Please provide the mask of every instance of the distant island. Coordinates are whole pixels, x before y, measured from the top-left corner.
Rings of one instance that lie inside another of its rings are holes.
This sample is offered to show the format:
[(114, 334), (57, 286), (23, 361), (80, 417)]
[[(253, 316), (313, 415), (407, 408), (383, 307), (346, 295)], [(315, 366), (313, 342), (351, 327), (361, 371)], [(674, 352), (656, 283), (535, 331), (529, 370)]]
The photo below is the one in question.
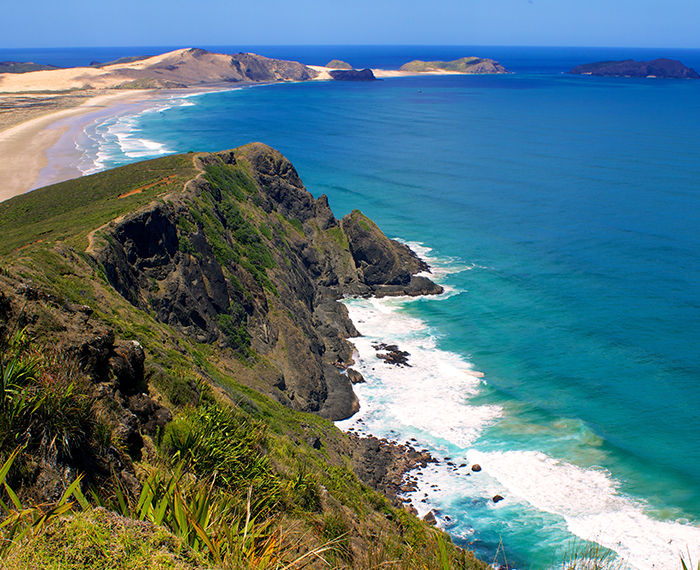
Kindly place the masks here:
[(676, 60), (664, 58), (648, 61), (636, 61), (631, 59), (619, 61), (605, 61), (579, 65), (570, 70), (570, 74), (610, 77), (662, 78), (691, 79), (700, 79), (700, 75), (693, 69)]
[(475, 57), (464, 57), (451, 61), (430, 61), (414, 60), (405, 64), (399, 68), (400, 71), (409, 72), (449, 72), (469, 74), (504, 74), (510, 72), (498, 62), (492, 59)]
[(336, 59), (334, 59), (329, 62), (326, 65), (327, 68), (343, 70), (351, 70), (354, 68), (350, 64), (344, 61)]

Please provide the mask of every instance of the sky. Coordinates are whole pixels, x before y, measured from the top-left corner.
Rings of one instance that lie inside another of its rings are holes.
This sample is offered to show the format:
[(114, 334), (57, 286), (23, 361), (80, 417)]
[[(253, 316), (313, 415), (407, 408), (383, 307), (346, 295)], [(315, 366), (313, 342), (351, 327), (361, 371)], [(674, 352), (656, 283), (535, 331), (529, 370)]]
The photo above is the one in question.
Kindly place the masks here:
[(345, 44), (502, 45), (700, 48), (700, 0), (345, 0), (107, 0), (0, 0), (0, 48), (107, 46), (151, 46)]

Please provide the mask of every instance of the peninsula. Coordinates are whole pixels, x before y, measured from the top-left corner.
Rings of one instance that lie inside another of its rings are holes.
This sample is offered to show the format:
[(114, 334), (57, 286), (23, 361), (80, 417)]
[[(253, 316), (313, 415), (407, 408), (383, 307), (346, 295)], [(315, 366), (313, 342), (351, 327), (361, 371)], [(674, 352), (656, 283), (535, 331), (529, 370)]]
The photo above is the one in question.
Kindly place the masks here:
[(607, 77), (663, 78), (686, 79), (700, 79), (700, 75), (693, 69), (676, 60), (662, 58), (649, 61), (636, 61), (631, 59), (619, 61), (605, 61), (579, 65), (570, 70), (571, 74)]
[(412, 467), (434, 461), (428, 454), (407, 445), (343, 434), (328, 420), (351, 416), (359, 407), (351, 385), (359, 380), (348, 338), (358, 334), (339, 300), (344, 295), (436, 295), (443, 290), (421, 274), (429, 269), (407, 246), (392, 240), (358, 210), (336, 220), (324, 195), (316, 199), (306, 191), (293, 165), (277, 151), (256, 143), (224, 152), (171, 155), (42, 188), (0, 204), (2, 271), (0, 275), (0, 364), (6, 373), (1, 404), (14, 412), (1, 414), (0, 451), (8, 461), (0, 476), (16, 493), (15, 508), (0, 504), (4, 517), (20, 511), (27, 521), (43, 519), (24, 534), (25, 519), (16, 519), (14, 541), (0, 544), (9, 567), (58, 565), (68, 551), (73, 562), (100, 560), (110, 567), (150, 567), (153, 560), (171, 560), (176, 568), (249, 567), (264, 551), (266, 563), (279, 568), (307, 555), (335, 568), (371, 568), (378, 564), (431, 567), (439, 559), (453, 568), (484, 570), (487, 566), (454, 545), (445, 534), (416, 518), (397, 495), (412, 485), (403, 477)]

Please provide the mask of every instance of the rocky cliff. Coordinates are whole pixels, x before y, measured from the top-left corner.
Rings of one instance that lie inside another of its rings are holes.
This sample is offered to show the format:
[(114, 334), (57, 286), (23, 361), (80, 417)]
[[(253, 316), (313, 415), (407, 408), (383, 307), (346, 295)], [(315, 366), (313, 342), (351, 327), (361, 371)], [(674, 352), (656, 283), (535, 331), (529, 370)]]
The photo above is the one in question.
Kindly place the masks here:
[[(433, 460), (426, 452), (382, 440), (344, 435), (325, 418), (344, 418), (358, 408), (351, 381), (362, 381), (352, 365), (352, 349), (346, 338), (357, 333), (339, 299), (346, 295), (412, 295), (440, 293), (441, 289), (422, 274), (429, 269), (407, 246), (388, 238), (358, 210), (338, 221), (324, 196), (315, 199), (305, 189), (294, 167), (278, 152), (258, 142), (230, 151), (169, 156), (46, 187), (0, 204), (0, 370), (0, 463), (15, 458), (7, 480), (31, 515), (62, 507), (60, 521), (46, 519), (26, 538), (9, 541), (0, 528), (0, 548), (14, 560), (36, 559), (36, 543), (42, 545), (40, 567), (58, 564), (69, 549), (72, 561), (95, 564), (94, 533), (99, 532), (104, 545), (98, 556), (121, 568), (131, 555), (117, 554), (120, 542), (102, 527), (129, 526), (128, 517), (143, 518), (142, 501), (155, 500), (163, 517), (146, 516), (152, 532), (168, 533), (170, 548), (192, 561), (191, 548), (207, 559), (184, 567), (237, 567), (256, 561), (257, 547), (268, 548), (277, 566), (315, 555), (310, 568), (430, 567), (439, 558), (453, 568), (486, 568), (472, 555), (453, 546), (445, 536), (413, 516), (397, 495), (413, 487), (406, 471)], [(205, 497), (210, 508), (206, 528), (184, 530), (168, 502), (174, 488), (186, 502)], [(79, 484), (88, 498), (59, 505), (61, 495)], [(66, 537), (60, 529), (90, 519), (87, 531)], [(254, 549), (241, 545), (250, 515)], [(209, 544), (226, 544), (226, 564), (222, 565), (221, 551), (198, 539), (205, 534)], [(0, 516), (14, 516), (9, 499), (3, 495)], [(158, 554), (153, 544), (143, 544), (149, 556)]]
[(411, 295), (437, 293), (442, 290), (425, 277), (415, 275), (428, 269), (405, 245), (387, 238), (374, 223), (356, 210), (341, 220), (335, 218), (324, 195), (315, 200), (305, 189), (294, 167), (278, 152), (257, 142), (233, 151), (192, 156), (200, 173), (187, 184), (185, 191), (163, 202), (152, 203), (104, 230), (101, 246), (93, 252), (111, 285), (133, 305), (152, 312), (159, 321), (171, 325), (197, 341), (226, 347), (253, 362), (265, 361), (265, 389), (271, 396), (296, 409), (315, 412), (332, 419), (346, 418), (359, 408), (345, 369), (352, 365), (352, 349), (346, 338), (357, 334), (338, 299), (345, 295)]

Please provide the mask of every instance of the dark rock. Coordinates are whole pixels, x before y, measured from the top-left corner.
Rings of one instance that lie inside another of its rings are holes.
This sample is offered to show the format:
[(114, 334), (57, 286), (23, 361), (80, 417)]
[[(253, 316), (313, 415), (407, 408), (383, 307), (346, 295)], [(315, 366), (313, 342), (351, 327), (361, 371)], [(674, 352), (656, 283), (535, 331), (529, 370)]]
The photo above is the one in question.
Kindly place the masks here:
[(496, 503), (500, 502), (500, 501), (504, 500), (504, 496), (503, 498), (502, 496), (497, 494), (492, 499), (493, 502)]
[(427, 452), (419, 452), (407, 446), (395, 444), (380, 440), (374, 437), (363, 437), (350, 433), (348, 435), (354, 447), (352, 454), (352, 469), (364, 483), (386, 495), (395, 505), (399, 506), (398, 494), (416, 491), (415, 482), (406, 479), (406, 474), (420, 466), (435, 462), (434, 458)]
[(140, 433), (140, 425), (137, 417), (132, 412), (126, 412), (121, 416), (119, 426), (113, 431), (113, 435), (126, 449), (130, 456), (137, 460), (141, 459), (141, 449), (143, 445), (143, 440)]
[(361, 373), (351, 368), (347, 368), (347, 375), (353, 385), (354, 384), (365, 383), (366, 381)]
[(437, 521), (434, 512), (431, 510), (424, 516), (422, 520), (431, 525), (435, 526), (437, 525)]
[(320, 450), (322, 446), (322, 443), (320, 439), (316, 436), (312, 436), (307, 437), (306, 441), (312, 448), (316, 450)]
[(397, 366), (404, 366), (408, 367), (412, 366), (408, 362), (409, 353), (405, 351), (400, 350), (397, 345), (389, 345), (382, 343), (371, 345), (378, 352), (377, 357), (382, 360), (390, 364)]
[(155, 412), (156, 406), (152, 399), (145, 394), (136, 394), (128, 398), (128, 408), (138, 417), (142, 420), (149, 417)]
[[(198, 342), (215, 344), (245, 356), (248, 337), (251, 349), (271, 365), (257, 366), (255, 386), (285, 405), (335, 420), (347, 418), (360, 408), (351, 383), (361, 379), (354, 373), (344, 373), (352, 360), (353, 347), (346, 339), (359, 334), (349, 319), (346, 307), (337, 300), (345, 295), (411, 295), (440, 293), (442, 289), (418, 273), (430, 270), (407, 246), (386, 237), (373, 222), (356, 210), (339, 222), (335, 219), (325, 196), (316, 199), (307, 191), (292, 164), (280, 153), (258, 142), (237, 149), (194, 156), (194, 164), (199, 168), (245, 163), (251, 177), (248, 199), (270, 216), (262, 224), (269, 231), (263, 236), (247, 228), (238, 242), (239, 220), (230, 216), (231, 190), (200, 175), (186, 184), (185, 191), (171, 200), (152, 202), (105, 229), (104, 245), (93, 253), (110, 283), (126, 300)], [(232, 251), (246, 251), (250, 239), (265, 246), (274, 261), (274, 268), (263, 272), (277, 292), (273, 298), (264, 291), (260, 276), (234, 259), (226, 260), (221, 251), (229, 246)], [(109, 353), (108, 368), (114, 371), (121, 392), (126, 396), (147, 392), (127, 354)], [(192, 213), (193, 197), (205, 197), (223, 229), (217, 243)], [(407, 355), (400, 351), (385, 356), (388, 363), (407, 366)], [(104, 362), (104, 354), (96, 349), (88, 355), (94, 362)], [(207, 60), (207, 52), (193, 51), (186, 56)]]
[(110, 355), (109, 362), (110, 371), (116, 380), (119, 390), (125, 394), (131, 394), (145, 387), (144, 380), (144, 367), (145, 355), (143, 349), (137, 341), (131, 341), (129, 342), (121, 342), (114, 346), (112, 354)]
[(474, 472), (480, 472), (482, 469), (480, 465), (478, 464), (474, 464), (473, 466), (472, 464), (471, 470)]
[(329, 72), (333, 80), (342, 81), (375, 81), (377, 79), (371, 69), (352, 70), (334, 70)]

